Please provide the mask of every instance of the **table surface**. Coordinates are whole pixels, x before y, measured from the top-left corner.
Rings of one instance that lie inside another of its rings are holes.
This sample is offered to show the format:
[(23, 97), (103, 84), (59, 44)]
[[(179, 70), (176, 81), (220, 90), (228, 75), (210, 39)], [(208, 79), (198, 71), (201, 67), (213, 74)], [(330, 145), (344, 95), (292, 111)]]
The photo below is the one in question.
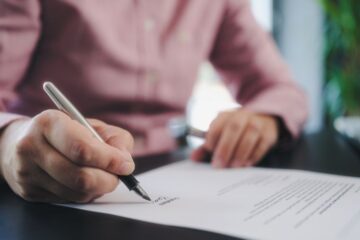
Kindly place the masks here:
[[(116, 216), (89, 212), (46, 204), (29, 203), (15, 196), (4, 183), (0, 188), (0, 239), (8, 240), (19, 239), (35, 240), (48, 239), (120, 239), (166, 239), (170, 237), (174, 240), (181, 239), (234, 239), (234, 238), (214, 233), (177, 227), (172, 227), (137, 221)], [(360, 177), (360, 153), (349, 145), (346, 141), (331, 130), (323, 130), (316, 133), (304, 135), (290, 151), (274, 152), (268, 155), (259, 166), (266, 167), (300, 169)], [(136, 173), (140, 173), (170, 163), (183, 159), (187, 151), (183, 150), (172, 154), (136, 159), (137, 168)]]

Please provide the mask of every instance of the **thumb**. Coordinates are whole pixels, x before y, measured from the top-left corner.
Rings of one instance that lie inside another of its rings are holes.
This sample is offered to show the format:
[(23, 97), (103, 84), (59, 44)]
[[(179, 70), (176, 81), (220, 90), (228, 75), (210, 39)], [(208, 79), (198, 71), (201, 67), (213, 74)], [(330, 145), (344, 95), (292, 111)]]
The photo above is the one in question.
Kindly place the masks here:
[(106, 143), (112, 146), (121, 150), (125, 150), (131, 153), (133, 150), (134, 144), (134, 140), (131, 134), (127, 131), (119, 127), (113, 126), (114, 125), (109, 125), (99, 120), (93, 119), (88, 119), (89, 122), (103, 139)]

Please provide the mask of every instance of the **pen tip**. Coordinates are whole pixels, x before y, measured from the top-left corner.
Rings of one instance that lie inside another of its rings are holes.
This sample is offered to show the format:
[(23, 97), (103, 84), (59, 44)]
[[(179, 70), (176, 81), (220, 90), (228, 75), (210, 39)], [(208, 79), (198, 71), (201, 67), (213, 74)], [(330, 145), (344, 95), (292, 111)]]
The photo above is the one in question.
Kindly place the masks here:
[(142, 197), (146, 200), (151, 201), (151, 198), (147, 195), (145, 195)]
[(140, 196), (144, 199), (148, 201), (151, 201), (151, 199), (148, 194), (143, 190), (145, 189), (142, 189), (139, 185), (137, 186), (133, 189), (139, 196)]

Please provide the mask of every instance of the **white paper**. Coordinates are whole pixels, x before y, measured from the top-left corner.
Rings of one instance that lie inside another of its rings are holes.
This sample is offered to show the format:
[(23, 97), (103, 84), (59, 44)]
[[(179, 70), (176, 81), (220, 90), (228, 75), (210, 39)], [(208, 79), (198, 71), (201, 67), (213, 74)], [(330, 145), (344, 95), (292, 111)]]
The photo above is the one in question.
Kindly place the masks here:
[(360, 178), (348, 177), (294, 170), (255, 168), (217, 170), (206, 164), (199, 164), (188, 161), (182, 161), (137, 176), (143, 188), (151, 195), (153, 202), (144, 201), (121, 185), (114, 192), (100, 198), (91, 204), (74, 204), (66, 206), (92, 211), (106, 213), (154, 223), (200, 229), (243, 238), (271, 240), (292, 239), (360, 239)]

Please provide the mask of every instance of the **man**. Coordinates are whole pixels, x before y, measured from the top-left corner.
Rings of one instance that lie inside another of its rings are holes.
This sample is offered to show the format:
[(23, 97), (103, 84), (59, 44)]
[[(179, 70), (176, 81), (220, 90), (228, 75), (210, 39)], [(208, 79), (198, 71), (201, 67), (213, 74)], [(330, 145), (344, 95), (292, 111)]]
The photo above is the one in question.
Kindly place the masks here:
[[(56, 202), (88, 202), (114, 189), (118, 183), (116, 175), (126, 175), (134, 170), (131, 152), (136, 156), (172, 151), (176, 146), (166, 127), (169, 120), (182, 114), (196, 78), (198, 67), (204, 60), (209, 60), (221, 75), (236, 99), (245, 107), (220, 114), (211, 125), (204, 145), (191, 154), (194, 160), (200, 160), (205, 151), (213, 152), (212, 164), (216, 167), (239, 167), (253, 165), (261, 159), (267, 151), (284, 139), (297, 137), (306, 117), (305, 98), (301, 91), (296, 88), (287, 69), (269, 36), (258, 26), (251, 13), (249, 1), (243, 0), (111, 0), (97, 1), (65, 0), (61, 1), (19, 0), (1, 0), (0, 5), (0, 79), (1, 103), (0, 126), (2, 130), (0, 142), (0, 175), (19, 196), (31, 201)], [(61, 112), (50, 109), (54, 106), (42, 91), (41, 86), (45, 80), (51, 80), (64, 92), (85, 115), (92, 118), (91, 123), (108, 144), (98, 143), (85, 128)], [(133, 136), (136, 141), (133, 152)]]

